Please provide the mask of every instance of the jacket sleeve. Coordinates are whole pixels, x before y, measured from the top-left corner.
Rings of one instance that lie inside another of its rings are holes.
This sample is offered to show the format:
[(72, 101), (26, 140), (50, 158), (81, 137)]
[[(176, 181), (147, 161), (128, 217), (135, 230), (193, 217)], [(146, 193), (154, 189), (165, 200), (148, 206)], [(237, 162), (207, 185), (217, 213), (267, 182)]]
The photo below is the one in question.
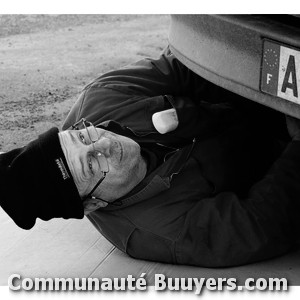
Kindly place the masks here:
[(196, 88), (196, 86), (201, 86), (203, 90), (207, 90), (205, 85), (213, 85), (204, 79), (198, 76), (179, 61), (176, 58), (169, 48), (168, 46), (158, 58), (145, 58), (141, 60), (122, 68), (108, 72), (100, 76), (91, 82), (87, 87), (96, 84), (117, 90), (128, 95), (140, 95), (150, 97), (167, 94), (176, 95), (182, 95), (191, 96)]
[(221, 267), (245, 264), (271, 258), (284, 253), (294, 245), (299, 238), (300, 178), (300, 141), (292, 141), (264, 178), (252, 187), (247, 196), (243, 200), (235, 194), (230, 192), (223, 192), (213, 197), (201, 200), (187, 213), (184, 225), (179, 238), (176, 243), (176, 252), (177, 262), (181, 264), (192, 264), (211, 267)]
[[(192, 82), (191, 78), (195, 75), (176, 59), (168, 47), (157, 59), (143, 59), (135, 63), (123, 68), (105, 73), (94, 80), (85, 87), (78, 99), (72, 108), (63, 126), (63, 129), (70, 127), (74, 122), (82, 117), (89, 118), (89, 120), (97, 123), (109, 119), (112, 111), (116, 112), (119, 108), (125, 110), (133, 104), (141, 103), (147, 99), (160, 97), (162, 100), (164, 95), (183, 95), (187, 96), (186, 91), (190, 90)], [(140, 106), (135, 108), (141, 110)], [(114, 117), (117, 117), (115, 112)]]
[(224, 116), (228, 119), (235, 119), (231, 113), (233, 111), (223, 102), (228, 100), (227, 91), (219, 88), (194, 73), (177, 60), (168, 47), (158, 59), (144, 59), (124, 68), (106, 73), (96, 79), (86, 86), (71, 110), (63, 125), (64, 130), (83, 117), (96, 124), (109, 120), (114, 120), (137, 131), (147, 132), (156, 131), (152, 123), (152, 117), (153, 113), (173, 107), (176, 109), (179, 121), (179, 125), (175, 132), (168, 133), (171, 138), (189, 139), (200, 135), (208, 130), (212, 132), (214, 128), (221, 128), (220, 124), (224, 125)]

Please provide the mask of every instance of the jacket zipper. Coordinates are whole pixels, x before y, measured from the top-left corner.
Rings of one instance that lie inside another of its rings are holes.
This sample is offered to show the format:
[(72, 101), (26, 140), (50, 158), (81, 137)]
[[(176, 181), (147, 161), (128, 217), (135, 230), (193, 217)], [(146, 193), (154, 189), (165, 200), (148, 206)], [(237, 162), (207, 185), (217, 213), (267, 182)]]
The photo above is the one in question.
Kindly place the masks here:
[[(176, 148), (159, 143), (156, 143), (156, 144), (170, 149), (174, 151), (172, 151), (168, 153), (164, 156), (164, 162), (166, 162), (167, 158), (171, 156), (180, 150), (180, 148)], [(143, 137), (147, 136), (151, 134), (155, 134), (156, 132), (153, 131), (145, 133), (138, 133), (129, 127), (127, 126), (123, 126), (128, 130), (134, 135), (138, 137)], [(184, 162), (180, 169), (176, 172), (172, 173), (169, 178), (170, 178), (170, 183), (174, 175), (176, 175), (181, 171), (185, 164)], [(196, 140), (194, 137), (193, 142), (190, 151), (187, 157), (187, 160), (190, 155), (194, 146)]]
[[(190, 149), (185, 161), (177, 172), (172, 173), (170, 176), (170, 183), (172, 180), (174, 175), (175, 175), (179, 174), (186, 164), (187, 161), (191, 154), (193, 149), (194, 149), (195, 141), (196, 143), (196, 138), (194, 138), (192, 142), (191, 149)], [(176, 152), (181, 149), (178, 149), (174, 152)]]
[[(165, 145), (160, 143), (155, 143), (158, 145), (171, 149), (173, 149), (174, 150), (168, 153), (164, 156), (164, 162), (166, 162), (167, 158), (171, 156), (180, 150), (180, 148), (176, 148), (168, 146)], [(135, 136), (139, 137), (143, 137), (152, 134), (157, 132), (148, 132), (144, 134), (141, 134), (137, 133), (129, 127), (127, 126), (125, 126), (125, 128), (132, 132)], [(174, 177), (172, 176), (179, 174), (182, 169), (184, 166), (186, 162), (185, 162), (178, 171), (171, 174), (169, 178), (170, 178), (170, 183), (172, 179)], [(196, 138), (194, 138), (192, 142), (192, 145), (187, 157), (187, 159), (188, 159), (194, 147), (196, 140)]]
[(135, 136), (139, 137), (143, 137), (148, 135), (156, 133), (156, 132), (151, 131), (153, 132), (142, 133), (138, 133), (131, 129), (130, 127), (126, 126), (125, 127), (125, 128), (132, 132)]

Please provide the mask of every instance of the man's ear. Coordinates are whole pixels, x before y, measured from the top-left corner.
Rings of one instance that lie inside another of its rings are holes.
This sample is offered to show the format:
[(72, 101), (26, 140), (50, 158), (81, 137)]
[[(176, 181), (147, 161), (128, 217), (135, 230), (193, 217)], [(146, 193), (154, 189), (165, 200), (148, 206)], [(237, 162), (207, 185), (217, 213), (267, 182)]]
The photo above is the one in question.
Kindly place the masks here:
[(98, 199), (89, 198), (83, 202), (84, 210), (84, 214), (86, 215), (93, 211), (94, 211), (100, 208), (104, 207), (108, 205), (109, 204), (105, 202)]

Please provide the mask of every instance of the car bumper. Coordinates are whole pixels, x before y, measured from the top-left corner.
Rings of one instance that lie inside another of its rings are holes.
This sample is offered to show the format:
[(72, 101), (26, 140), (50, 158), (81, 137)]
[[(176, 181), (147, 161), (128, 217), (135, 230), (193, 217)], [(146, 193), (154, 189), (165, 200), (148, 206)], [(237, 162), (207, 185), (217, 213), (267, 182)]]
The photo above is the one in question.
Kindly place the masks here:
[[(261, 73), (264, 41), (267, 39), (296, 49), (300, 49), (300, 19), (296, 16), (279, 16), (273, 18), (269, 15), (172, 15), (169, 37), (170, 48), (178, 59), (193, 71), (208, 80), (220, 86), (244, 97), (265, 105), (289, 115), (300, 118), (300, 102), (287, 100), (264, 92), (261, 87)], [(300, 66), (297, 66), (298, 74), (300, 71)]]

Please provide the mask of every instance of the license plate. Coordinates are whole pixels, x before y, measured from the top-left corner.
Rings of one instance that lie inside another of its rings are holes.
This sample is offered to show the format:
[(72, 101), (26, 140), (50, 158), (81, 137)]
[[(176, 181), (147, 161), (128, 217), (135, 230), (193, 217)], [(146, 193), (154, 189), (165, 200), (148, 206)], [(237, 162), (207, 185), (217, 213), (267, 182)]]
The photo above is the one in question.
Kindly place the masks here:
[(267, 40), (264, 40), (263, 51), (261, 74), (261, 91), (296, 103), (300, 104), (300, 50)]

